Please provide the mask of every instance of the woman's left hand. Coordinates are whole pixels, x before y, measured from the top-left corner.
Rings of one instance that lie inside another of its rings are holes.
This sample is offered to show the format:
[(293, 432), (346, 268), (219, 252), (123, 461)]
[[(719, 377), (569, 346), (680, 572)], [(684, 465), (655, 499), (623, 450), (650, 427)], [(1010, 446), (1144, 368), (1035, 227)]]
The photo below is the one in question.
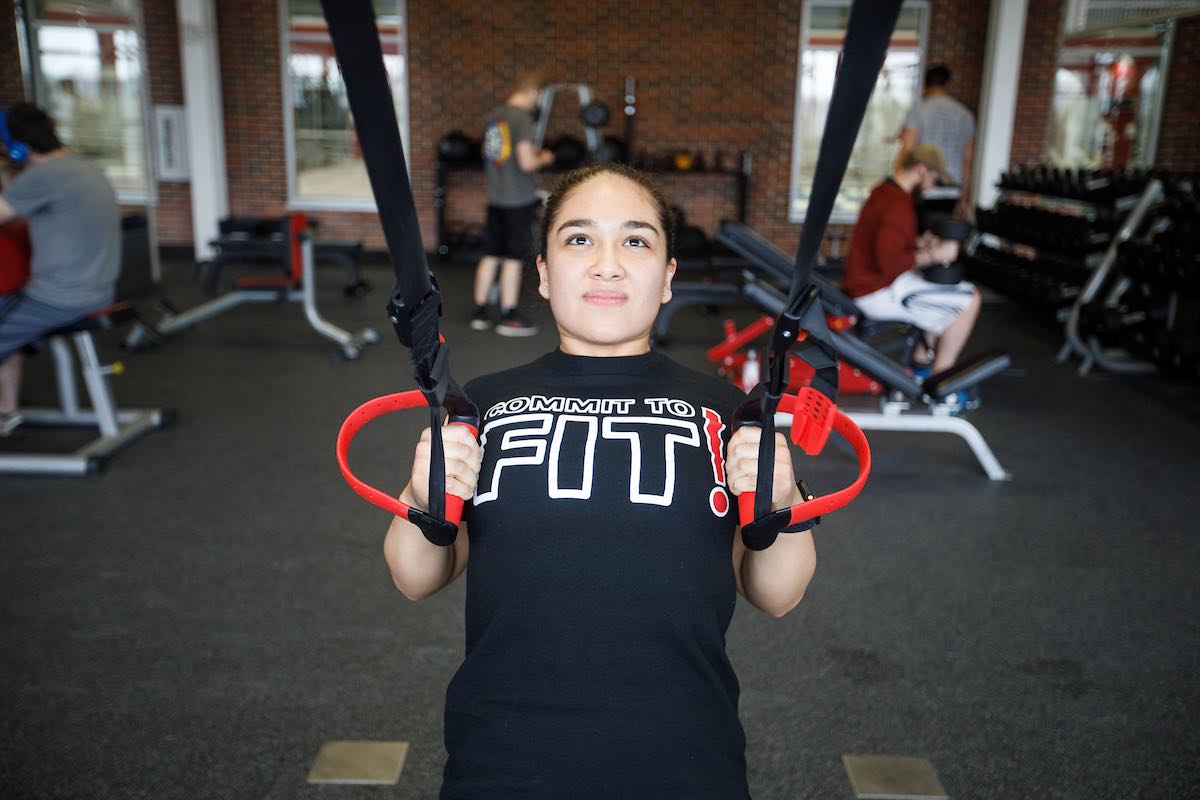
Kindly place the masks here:
[[(726, 462), (727, 486), (734, 495), (756, 490), (757, 480), (758, 451), (762, 430), (756, 426), (744, 426), (733, 435), (727, 449)], [(802, 501), (794, 472), (791, 453), (784, 434), (775, 432), (775, 444), (772, 495), (772, 510), (790, 507)]]

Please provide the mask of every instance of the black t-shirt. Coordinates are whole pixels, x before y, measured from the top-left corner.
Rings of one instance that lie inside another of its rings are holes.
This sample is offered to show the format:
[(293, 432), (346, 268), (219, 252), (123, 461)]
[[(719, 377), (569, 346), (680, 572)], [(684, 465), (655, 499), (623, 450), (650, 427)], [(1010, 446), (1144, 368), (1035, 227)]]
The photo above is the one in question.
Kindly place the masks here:
[(602, 359), (554, 352), (522, 367), (477, 379), (465, 388), (480, 408), (484, 460), (474, 501), (468, 505), (466, 657), (447, 690), (444, 737), (448, 753), (442, 800), (466, 798), (676, 798), (725, 800), (746, 799), (745, 739), (737, 714), (739, 686), (725, 652), (725, 634), (734, 610), (737, 589), (730, 559), (738, 512), (724, 485), (724, 449), (729, 437), (728, 420), (742, 393), (727, 383), (682, 367), (659, 353)]

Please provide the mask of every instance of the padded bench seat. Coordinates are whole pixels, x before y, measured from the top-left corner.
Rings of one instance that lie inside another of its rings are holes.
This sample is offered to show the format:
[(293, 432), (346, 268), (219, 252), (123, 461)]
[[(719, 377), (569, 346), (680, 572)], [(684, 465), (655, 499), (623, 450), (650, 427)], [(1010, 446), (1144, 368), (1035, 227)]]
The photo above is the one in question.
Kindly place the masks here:
[[(279, 263), (286, 274), (292, 270), (288, 238), (288, 219), (229, 218), (221, 222), (221, 235), (209, 242), (217, 251), (216, 257), (202, 265), (200, 280), (202, 287), (210, 293), (216, 292), (224, 264), (242, 261)], [(365, 252), (361, 241), (313, 240), (314, 259), (335, 261), (343, 267), (347, 275), (347, 283), (343, 291), (349, 296), (362, 296), (369, 291), (370, 286), (362, 277), (359, 262)]]

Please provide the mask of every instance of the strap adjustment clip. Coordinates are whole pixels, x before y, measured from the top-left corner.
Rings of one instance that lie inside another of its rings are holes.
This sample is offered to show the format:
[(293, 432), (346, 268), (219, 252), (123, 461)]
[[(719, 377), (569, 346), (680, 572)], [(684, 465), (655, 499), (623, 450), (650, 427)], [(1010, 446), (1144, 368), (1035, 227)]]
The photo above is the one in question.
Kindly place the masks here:
[(430, 276), (431, 287), (428, 293), (414, 306), (409, 306), (400, 292), (394, 292), (388, 302), (387, 313), (401, 343), (407, 348), (413, 349), (415, 343), (420, 344), (425, 342), (438, 340), (438, 320), (442, 314), (441, 294), (436, 279)]

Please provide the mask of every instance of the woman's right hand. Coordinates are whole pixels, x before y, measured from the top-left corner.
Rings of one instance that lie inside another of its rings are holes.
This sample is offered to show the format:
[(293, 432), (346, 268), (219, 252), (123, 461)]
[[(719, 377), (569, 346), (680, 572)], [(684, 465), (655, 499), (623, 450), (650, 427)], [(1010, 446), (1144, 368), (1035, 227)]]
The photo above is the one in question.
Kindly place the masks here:
[[(448, 424), (441, 429), (445, 464), (446, 491), (468, 501), (474, 495), (482, 459), (482, 450), (474, 435), (464, 424)], [(400, 500), (410, 506), (427, 512), (429, 507), (428, 495), (429, 471), (431, 460), (431, 431), (427, 427), (422, 433), (415, 450), (414, 461), (410, 482), (400, 495)]]

